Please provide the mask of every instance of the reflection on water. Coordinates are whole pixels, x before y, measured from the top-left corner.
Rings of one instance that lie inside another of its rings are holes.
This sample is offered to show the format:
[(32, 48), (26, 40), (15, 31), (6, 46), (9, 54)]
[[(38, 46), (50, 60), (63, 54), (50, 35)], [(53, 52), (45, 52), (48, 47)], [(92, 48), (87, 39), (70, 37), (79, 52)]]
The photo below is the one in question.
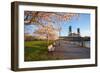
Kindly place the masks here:
[(84, 46), (90, 48), (90, 41), (84, 41)]
[(90, 41), (73, 41), (75, 42), (71, 42), (71, 43), (81, 46), (85, 47), (90, 48)]

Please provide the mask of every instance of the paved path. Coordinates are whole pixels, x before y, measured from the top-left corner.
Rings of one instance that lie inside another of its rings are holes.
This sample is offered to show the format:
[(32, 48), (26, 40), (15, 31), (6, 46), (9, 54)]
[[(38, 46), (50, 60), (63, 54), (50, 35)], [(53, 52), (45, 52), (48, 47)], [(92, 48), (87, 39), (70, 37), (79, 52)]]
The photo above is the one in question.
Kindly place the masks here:
[(61, 40), (60, 41), (60, 47), (59, 45), (59, 41), (57, 42), (56, 43), (55, 51), (52, 53), (52, 56), (57, 58), (58, 59), (79, 59), (86, 58), (90, 58), (90, 48), (87, 48), (81, 47), (77, 45), (67, 41)]

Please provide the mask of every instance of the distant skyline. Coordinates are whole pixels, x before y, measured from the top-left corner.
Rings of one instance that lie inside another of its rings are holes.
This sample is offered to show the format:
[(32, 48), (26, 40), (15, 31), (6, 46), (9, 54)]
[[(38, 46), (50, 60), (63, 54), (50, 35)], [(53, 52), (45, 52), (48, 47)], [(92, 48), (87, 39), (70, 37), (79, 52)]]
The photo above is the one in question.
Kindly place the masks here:
[[(67, 36), (69, 31), (69, 26), (72, 26), (72, 32), (78, 33), (77, 32), (77, 28), (81, 28), (80, 29), (81, 36), (90, 36), (90, 14), (86, 14), (88, 13), (84, 14), (86, 13), (80, 13), (79, 16), (79, 18), (75, 18), (75, 17), (71, 20), (67, 22), (67, 21), (60, 22), (61, 28), (61, 35), (59, 36)], [(33, 34), (33, 33), (36, 28), (36, 26), (32, 25), (25, 25), (24, 28), (25, 33)]]

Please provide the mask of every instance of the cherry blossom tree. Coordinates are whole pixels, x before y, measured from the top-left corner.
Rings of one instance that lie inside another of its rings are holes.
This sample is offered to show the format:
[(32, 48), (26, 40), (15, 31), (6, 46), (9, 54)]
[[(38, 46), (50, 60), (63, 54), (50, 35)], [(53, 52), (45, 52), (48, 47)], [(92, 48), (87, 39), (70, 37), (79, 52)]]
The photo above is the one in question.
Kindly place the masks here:
[(77, 17), (80, 15), (77, 13), (72, 13), (58, 12), (39, 12), (35, 11), (37, 12), (33, 11), (25, 11), (24, 16), (24, 23), (27, 24), (33, 24), (31, 23), (40, 24), (44, 24), (44, 22), (48, 24), (48, 22), (56, 23), (58, 21), (68, 21), (72, 19), (72, 18), (76, 16)]
[(38, 38), (39, 39), (47, 39), (47, 44), (49, 44), (49, 41), (52, 40), (54, 41), (58, 39), (59, 37), (58, 36), (58, 32), (57, 34), (58, 30), (54, 28), (53, 27), (51, 24), (49, 24), (45, 26), (38, 26), (40, 27), (36, 30), (34, 30), (36, 31), (32, 33), (35, 34)]
[[(57, 30), (59, 32), (59, 37), (60, 37), (61, 27), (61, 26), (60, 22), (67, 21), (67, 22), (71, 20), (75, 17), (78, 18), (79, 16), (79, 14), (78, 13), (74, 13), (60, 12), (46, 12), (32, 11), (25, 11), (24, 14), (24, 24), (27, 25), (32, 25), (32, 24), (40, 26), (39, 27), (39, 29), (34, 32), (35, 34), (42, 35), (40, 38), (43, 38), (43, 35), (45, 39), (46, 37), (48, 41), (50, 38), (48, 37), (52, 37), (53, 40), (54, 36), (57, 37), (58, 35), (56, 34)], [(57, 24), (57, 26), (54, 25)]]

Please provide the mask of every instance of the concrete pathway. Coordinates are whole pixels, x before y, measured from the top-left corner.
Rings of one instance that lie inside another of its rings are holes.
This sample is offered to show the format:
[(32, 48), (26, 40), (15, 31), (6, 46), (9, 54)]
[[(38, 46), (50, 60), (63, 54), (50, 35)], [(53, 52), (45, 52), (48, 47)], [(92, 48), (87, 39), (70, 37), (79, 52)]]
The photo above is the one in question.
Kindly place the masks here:
[(56, 57), (58, 59), (80, 59), (84, 58), (82, 59), (86, 58), (90, 58), (90, 48), (87, 48), (81, 47), (73, 43), (67, 41), (61, 40), (60, 39), (60, 44), (59, 46), (59, 41), (56, 42), (55, 51), (51, 53), (53, 54), (50, 54), (54, 57)]

